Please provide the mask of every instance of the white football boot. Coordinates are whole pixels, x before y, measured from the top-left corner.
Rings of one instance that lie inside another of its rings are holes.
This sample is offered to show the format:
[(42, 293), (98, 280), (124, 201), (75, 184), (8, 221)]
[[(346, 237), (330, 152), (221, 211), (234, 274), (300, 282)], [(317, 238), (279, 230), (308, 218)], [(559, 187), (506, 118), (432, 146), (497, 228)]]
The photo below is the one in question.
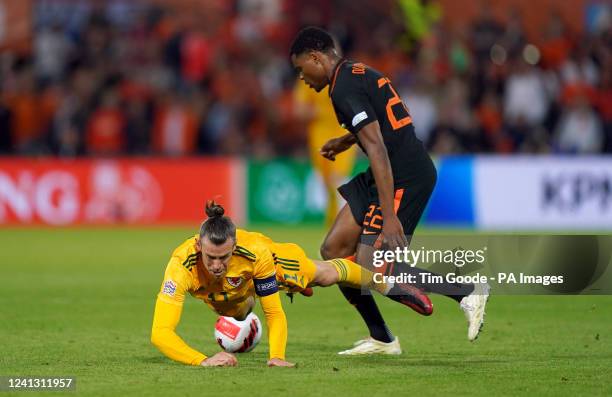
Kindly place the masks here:
[(485, 307), (489, 297), (490, 286), (486, 283), (482, 284), (475, 284), (475, 289), (471, 294), (463, 298), (460, 303), (460, 306), (463, 311), (468, 322), (468, 340), (472, 341), (476, 340), (484, 324), (485, 311)]
[(397, 336), (392, 342), (386, 343), (370, 338), (360, 340), (355, 343), (353, 348), (337, 353), (340, 355), (369, 355), (373, 354), (396, 355), (403, 353)]

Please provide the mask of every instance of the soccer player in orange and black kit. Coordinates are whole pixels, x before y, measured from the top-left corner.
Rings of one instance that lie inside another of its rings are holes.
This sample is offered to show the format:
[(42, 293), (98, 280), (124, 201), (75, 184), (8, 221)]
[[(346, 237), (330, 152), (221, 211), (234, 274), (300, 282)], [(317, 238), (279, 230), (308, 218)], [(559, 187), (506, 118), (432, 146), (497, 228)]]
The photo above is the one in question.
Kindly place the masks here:
[[(336, 218), (321, 247), (321, 255), (325, 259), (356, 255), (358, 264), (370, 264), (373, 250), (383, 247), (390, 249), (407, 246), (430, 197), (436, 181), (436, 170), (422, 143), (416, 136), (410, 114), (388, 78), (366, 65), (341, 58), (336, 51), (331, 34), (319, 28), (309, 27), (300, 31), (292, 44), (290, 52), (291, 61), (299, 76), (308, 86), (318, 92), (327, 87), (339, 123), (349, 131), (346, 135), (331, 140), (322, 147), (321, 154), (332, 162), (338, 154), (357, 144), (369, 158), (370, 168), (338, 189), (347, 202)], [(341, 287), (343, 294), (357, 309), (369, 328), (370, 338), (358, 342), (355, 347), (340, 354), (396, 354), (401, 351), (398, 341), (387, 328), (372, 296), (351, 288)], [(421, 291), (444, 294), (459, 302), (468, 320), (468, 340), (475, 340), (483, 323), (485, 305), (488, 298), (488, 285), (416, 283)], [(415, 274), (420, 282), (419, 274), (426, 271), (398, 263), (388, 265), (383, 271), (391, 275), (403, 273)], [(415, 306), (418, 312), (427, 315), (432, 312)]]

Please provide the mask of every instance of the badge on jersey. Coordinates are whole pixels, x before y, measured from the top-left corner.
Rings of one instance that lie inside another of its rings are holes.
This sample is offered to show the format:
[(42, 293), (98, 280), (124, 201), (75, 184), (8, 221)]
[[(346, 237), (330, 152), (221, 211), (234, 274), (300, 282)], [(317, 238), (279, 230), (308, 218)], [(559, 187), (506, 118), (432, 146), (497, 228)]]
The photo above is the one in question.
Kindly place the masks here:
[(163, 293), (170, 296), (174, 296), (176, 289), (176, 283), (171, 280), (169, 280), (164, 283), (162, 293)]
[(233, 287), (237, 287), (241, 285), (243, 279), (241, 278), (243, 277), (226, 277), (227, 282)]

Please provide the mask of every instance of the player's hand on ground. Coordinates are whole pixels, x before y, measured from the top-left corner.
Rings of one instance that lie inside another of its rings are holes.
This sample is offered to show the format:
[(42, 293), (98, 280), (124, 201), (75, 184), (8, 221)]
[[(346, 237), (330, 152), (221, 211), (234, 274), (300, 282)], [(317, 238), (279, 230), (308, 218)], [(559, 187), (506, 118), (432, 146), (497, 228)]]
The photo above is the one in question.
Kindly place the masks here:
[(295, 367), (295, 363), (293, 363), (277, 358), (271, 358), (266, 364), (270, 367)]
[(383, 245), (387, 247), (387, 249), (393, 250), (398, 247), (401, 248), (408, 246), (408, 241), (404, 233), (401, 223), (396, 215), (395, 215), (384, 218), (382, 231), (383, 237)]
[(334, 138), (331, 139), (323, 145), (320, 151), (321, 155), (327, 159), (333, 161), (335, 160), (336, 155), (342, 152), (347, 150), (351, 145), (347, 144), (342, 138)]
[(233, 354), (225, 352), (219, 352), (212, 356), (207, 358), (200, 363), (201, 366), (222, 366), (220, 367), (227, 366), (237, 366), (237, 359)]

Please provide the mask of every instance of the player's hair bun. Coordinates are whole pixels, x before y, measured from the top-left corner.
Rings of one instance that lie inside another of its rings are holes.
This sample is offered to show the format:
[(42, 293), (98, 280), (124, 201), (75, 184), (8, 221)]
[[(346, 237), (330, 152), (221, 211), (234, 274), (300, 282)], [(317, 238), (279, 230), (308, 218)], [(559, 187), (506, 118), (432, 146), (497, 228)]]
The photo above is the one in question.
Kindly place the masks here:
[(205, 210), (206, 214), (209, 218), (221, 217), (223, 216), (225, 211), (223, 207), (213, 202), (207, 202)]
[(212, 199), (206, 202), (205, 211), (208, 218), (200, 225), (200, 239), (206, 238), (215, 245), (224, 244), (230, 237), (235, 243), (236, 239), (236, 228), (231, 219), (224, 215), (225, 211), (221, 205), (216, 204)]

